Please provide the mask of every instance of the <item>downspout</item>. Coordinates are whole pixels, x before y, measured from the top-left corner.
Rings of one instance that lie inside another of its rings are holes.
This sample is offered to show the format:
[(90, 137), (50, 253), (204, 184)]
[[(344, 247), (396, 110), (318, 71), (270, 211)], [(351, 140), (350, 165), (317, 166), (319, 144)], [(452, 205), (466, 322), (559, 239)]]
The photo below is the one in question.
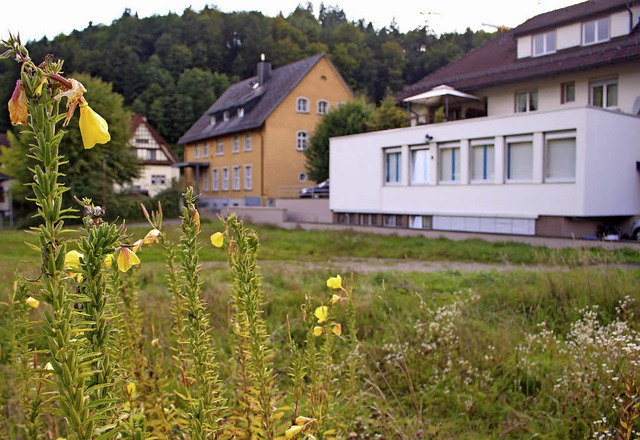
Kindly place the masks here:
[(263, 135), (261, 131), (258, 132), (260, 139), (260, 187), (261, 205), (264, 206), (266, 205), (265, 201), (264, 180), (264, 174), (265, 176), (264, 167), (264, 140)]

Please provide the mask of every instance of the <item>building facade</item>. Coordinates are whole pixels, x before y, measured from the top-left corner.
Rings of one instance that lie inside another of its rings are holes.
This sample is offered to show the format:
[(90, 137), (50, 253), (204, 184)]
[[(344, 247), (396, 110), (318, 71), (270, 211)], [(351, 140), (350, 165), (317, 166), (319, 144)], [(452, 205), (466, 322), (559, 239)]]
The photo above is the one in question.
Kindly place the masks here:
[(325, 54), (319, 54), (273, 70), (270, 63), (262, 61), (257, 66), (257, 75), (231, 86), (178, 141), (184, 145), (185, 161), (177, 166), (184, 169), (185, 183), (194, 185), (200, 195), (200, 204), (213, 209), (221, 209), (228, 206), (253, 206), (272, 205), (275, 199), (297, 197), (301, 188), (308, 185), (304, 151), (318, 123), (331, 108), (353, 99), (353, 93)]
[[(640, 35), (638, 29), (639, 3), (619, 0), (593, 0), (532, 18), (514, 29), (499, 34), (495, 39), (404, 90), (396, 97), (408, 107), (412, 127), (331, 139), (330, 165), (331, 191), (330, 206), (338, 223), (460, 231), (570, 237), (595, 237), (608, 228), (624, 228), (631, 218), (640, 215)], [(358, 160), (358, 169), (349, 165)]]

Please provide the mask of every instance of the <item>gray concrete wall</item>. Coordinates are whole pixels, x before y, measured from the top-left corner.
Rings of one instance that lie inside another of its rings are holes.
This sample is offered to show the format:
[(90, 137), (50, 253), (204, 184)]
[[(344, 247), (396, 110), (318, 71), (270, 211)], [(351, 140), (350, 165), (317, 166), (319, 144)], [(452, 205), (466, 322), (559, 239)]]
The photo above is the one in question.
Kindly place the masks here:
[(286, 209), (286, 222), (329, 223), (333, 223), (332, 214), (329, 208), (329, 198), (324, 198), (320, 199), (277, 199), (275, 205), (278, 208)]

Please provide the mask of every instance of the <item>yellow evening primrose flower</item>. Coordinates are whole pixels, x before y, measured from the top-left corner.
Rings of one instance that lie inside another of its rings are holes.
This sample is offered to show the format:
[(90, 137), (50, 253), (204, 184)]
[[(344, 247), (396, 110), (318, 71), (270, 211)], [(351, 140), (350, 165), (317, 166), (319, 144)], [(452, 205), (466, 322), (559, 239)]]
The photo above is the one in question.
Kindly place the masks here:
[(8, 107), (10, 119), (12, 125), (26, 125), (28, 116), (27, 101), (26, 93), (22, 81), (18, 79), (12, 95), (8, 103)]
[(333, 333), (337, 336), (341, 336), (342, 332), (342, 329), (341, 324), (337, 323), (335, 323), (332, 329)]
[(337, 277), (330, 277), (327, 281), (327, 287), (331, 288), (332, 289), (341, 289), (342, 287), (342, 281), (340, 275), (335, 276)]
[(160, 236), (161, 232), (160, 230), (154, 228), (147, 233), (143, 239), (143, 243), (148, 245), (158, 241), (158, 237)]
[(120, 249), (117, 261), (118, 269), (123, 272), (127, 272), (133, 265), (140, 265), (140, 260), (135, 253), (135, 252), (130, 249), (124, 247)]
[(132, 247), (131, 246), (132, 251), (137, 253), (142, 247), (143, 243), (143, 239), (140, 239), (135, 242), (134, 243)]
[(224, 237), (223, 233), (219, 232), (216, 232), (210, 236), (210, 240), (212, 245), (218, 248), (222, 247), (224, 242)]
[(344, 298), (338, 295), (334, 294), (333, 294), (331, 299), (330, 302), (332, 305), (337, 303), (343, 300)]
[(36, 299), (30, 296), (25, 300), (25, 301), (28, 306), (32, 308), (36, 308), (38, 307), (40, 302)]
[(298, 416), (295, 421), (295, 424), (298, 425), (304, 425), (309, 422), (314, 421), (315, 419), (307, 417), (302, 416)]
[(111, 268), (111, 267), (113, 263), (113, 259), (114, 255), (113, 254), (109, 254), (104, 258), (103, 263), (103, 267), (107, 268)]
[(66, 253), (65, 258), (64, 264), (64, 268), (69, 271), (72, 271), (80, 267), (80, 258), (84, 258), (83, 254), (76, 250), (73, 250)]
[(80, 105), (80, 112), (79, 125), (84, 148), (89, 149), (93, 148), (96, 144), (104, 144), (110, 141), (111, 137), (108, 131), (108, 124), (100, 115), (90, 108), (86, 102), (82, 102)]
[(132, 399), (136, 398), (137, 395), (136, 386), (134, 382), (128, 382), (126, 386), (127, 393)]
[(285, 431), (285, 434), (286, 438), (292, 438), (296, 436), (302, 431), (303, 427), (298, 425), (294, 425)]
[(321, 307), (317, 307), (314, 313), (314, 316), (318, 319), (318, 323), (322, 323), (326, 321), (328, 317), (328, 307), (326, 306), (319, 306)]
[(322, 336), (320, 335), (324, 334), (324, 328), (321, 326), (315, 326), (313, 330), (313, 335), (317, 337), (318, 336)]

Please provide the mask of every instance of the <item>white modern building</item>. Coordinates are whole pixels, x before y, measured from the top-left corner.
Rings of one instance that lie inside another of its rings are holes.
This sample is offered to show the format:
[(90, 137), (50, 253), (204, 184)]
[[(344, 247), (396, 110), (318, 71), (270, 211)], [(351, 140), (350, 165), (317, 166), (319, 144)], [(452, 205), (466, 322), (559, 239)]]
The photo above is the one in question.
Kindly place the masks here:
[(607, 226), (625, 227), (631, 218), (640, 215), (640, 62), (639, 1), (592, 0), (532, 18), (516, 28), (499, 34), (494, 40), (406, 88), (396, 97), (407, 106), (412, 127), (330, 139), (330, 206), (336, 223), (495, 233), (575, 237), (596, 236)]

